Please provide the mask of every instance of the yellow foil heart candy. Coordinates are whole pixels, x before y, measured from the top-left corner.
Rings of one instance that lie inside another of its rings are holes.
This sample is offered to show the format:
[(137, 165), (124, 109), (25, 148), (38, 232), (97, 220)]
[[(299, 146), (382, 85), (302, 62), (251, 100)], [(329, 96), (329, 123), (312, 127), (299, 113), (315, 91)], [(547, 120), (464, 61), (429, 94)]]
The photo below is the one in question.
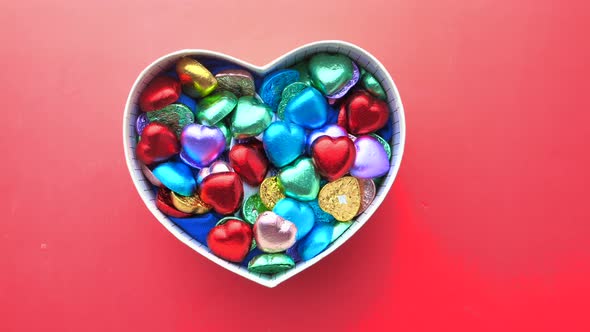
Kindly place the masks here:
[(218, 83), (214, 75), (199, 62), (191, 58), (186, 57), (181, 59), (176, 66), (176, 71), (182, 84), (183, 92), (194, 98), (200, 98), (209, 95), (217, 87)]
[(341, 221), (349, 221), (356, 216), (361, 206), (361, 195), (359, 181), (355, 178), (350, 176), (346, 176), (329, 183), (324, 186), (319, 193), (318, 199), (320, 208), (335, 217), (336, 220)]

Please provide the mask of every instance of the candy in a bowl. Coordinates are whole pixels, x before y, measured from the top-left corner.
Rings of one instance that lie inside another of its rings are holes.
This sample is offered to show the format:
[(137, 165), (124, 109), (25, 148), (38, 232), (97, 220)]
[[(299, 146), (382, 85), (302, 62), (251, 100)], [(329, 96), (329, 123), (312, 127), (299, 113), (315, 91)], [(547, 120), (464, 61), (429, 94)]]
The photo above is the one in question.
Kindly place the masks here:
[(198, 50), (179, 51), (159, 59), (140, 75), (129, 96), (124, 122), (125, 150), (131, 174), (140, 194), (159, 221), (181, 240), (215, 262), (243, 276), (267, 286), (272, 287), (310, 266), (340, 246), (364, 224), (382, 201), (393, 182), (401, 161), (405, 136), (405, 126), (401, 101), (392, 80), (381, 64), (364, 50), (345, 42), (320, 42), (301, 47), (264, 67), (257, 67), (220, 53)]

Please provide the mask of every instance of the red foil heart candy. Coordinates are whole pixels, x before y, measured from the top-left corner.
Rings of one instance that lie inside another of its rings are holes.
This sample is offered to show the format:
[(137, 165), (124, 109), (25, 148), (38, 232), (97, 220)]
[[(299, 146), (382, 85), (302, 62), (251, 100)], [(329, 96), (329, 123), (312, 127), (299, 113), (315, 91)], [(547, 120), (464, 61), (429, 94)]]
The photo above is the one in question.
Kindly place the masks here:
[(209, 205), (211, 205), (216, 212), (227, 215), (236, 212), (241, 205), (243, 197), (243, 185), (239, 175), (234, 172), (213, 173), (206, 177), (201, 184), (200, 198)]
[(236, 219), (228, 219), (225, 223), (215, 226), (209, 233), (207, 237), (207, 244), (210, 250), (217, 256), (232, 262), (238, 263), (244, 260), (250, 249), (252, 241), (253, 235), (251, 227), (246, 222)]
[(259, 186), (264, 179), (269, 167), (269, 162), (264, 150), (262, 142), (255, 140), (247, 143), (237, 144), (233, 146), (229, 154), (229, 160), (232, 167), (241, 177), (243, 181), (252, 186)]
[(139, 104), (141, 111), (148, 112), (161, 109), (177, 101), (181, 92), (181, 87), (180, 82), (172, 77), (166, 76), (160, 76), (151, 81), (139, 97)]
[(179, 153), (180, 149), (180, 145), (176, 134), (168, 127), (160, 123), (154, 122), (146, 126), (142, 133), (140, 141), (137, 145), (136, 150), (136, 157), (145, 164), (148, 165), (158, 162), (162, 162)]
[(312, 147), (312, 157), (318, 171), (322, 176), (326, 177), (328, 181), (333, 181), (347, 174), (355, 162), (356, 152), (355, 145), (349, 137), (341, 137), (333, 138), (329, 136), (322, 136), (315, 141)]
[(354, 135), (368, 134), (381, 128), (387, 123), (389, 116), (389, 111), (387, 103), (375, 97), (363, 90), (358, 90), (353, 93), (341, 104), (338, 119), (338, 124), (348, 129), (348, 132)]

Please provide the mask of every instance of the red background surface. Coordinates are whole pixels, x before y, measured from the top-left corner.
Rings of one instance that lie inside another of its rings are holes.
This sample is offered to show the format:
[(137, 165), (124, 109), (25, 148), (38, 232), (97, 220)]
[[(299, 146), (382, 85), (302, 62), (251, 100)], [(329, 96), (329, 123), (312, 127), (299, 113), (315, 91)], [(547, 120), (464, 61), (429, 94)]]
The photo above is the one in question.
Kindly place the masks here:
[[(211, 1), (38, 1), (3, 1), (0, 7), (1, 112), (0, 133), (0, 331), (132, 331), (313, 331), (317, 330), (372, 331), (581, 331), (590, 329), (589, 300), (590, 257), (588, 193), (589, 89), (589, 6), (587, 1), (455, 1), (451, 0), (421, 1), (269, 1), (250, 6), (238, 0), (215, 4)], [(154, 59), (170, 51), (185, 48), (208, 48), (263, 64), (301, 44), (322, 39), (344, 39), (364, 47), (380, 59), (394, 76), (406, 108), (408, 140), (400, 174), (382, 207), (357, 235), (327, 259), (274, 289), (265, 288), (218, 267), (176, 240), (147, 211), (132, 185), (123, 157), (121, 126), (124, 102), (137, 74)]]

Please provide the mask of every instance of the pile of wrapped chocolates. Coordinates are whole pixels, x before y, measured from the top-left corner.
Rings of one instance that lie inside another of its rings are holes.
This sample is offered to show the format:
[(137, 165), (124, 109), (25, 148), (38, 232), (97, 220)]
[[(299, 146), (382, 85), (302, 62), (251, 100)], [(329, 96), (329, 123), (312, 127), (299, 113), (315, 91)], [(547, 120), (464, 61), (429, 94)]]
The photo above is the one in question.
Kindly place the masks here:
[(140, 112), (136, 124), (137, 142), (136, 157), (142, 164), (142, 171), (157, 193), (156, 206), (178, 226), (220, 258), (247, 267), (251, 272), (270, 275), (290, 269), (300, 262), (312, 259), (323, 251), (349, 228), (357, 217), (371, 205), (385, 177), (390, 170), (392, 121), (384, 90), (375, 77), (343, 54), (316, 53), (288, 68), (275, 70), (265, 75), (259, 75), (235, 64), (220, 59), (183, 57), (173, 67), (151, 80), (138, 96)]

